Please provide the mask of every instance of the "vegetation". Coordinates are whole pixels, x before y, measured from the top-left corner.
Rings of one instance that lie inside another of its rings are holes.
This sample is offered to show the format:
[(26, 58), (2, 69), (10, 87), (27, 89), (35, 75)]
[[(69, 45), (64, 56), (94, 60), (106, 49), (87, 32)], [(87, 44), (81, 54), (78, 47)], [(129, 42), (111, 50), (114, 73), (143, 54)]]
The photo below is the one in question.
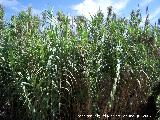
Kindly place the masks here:
[[(78, 16), (70, 19), (61, 12), (59, 12), (55, 16), (52, 11), (45, 11), (42, 15), (43, 17), (41, 18), (32, 14), (31, 7), (26, 11), (22, 11), (16, 16), (12, 16), (11, 20), (7, 23), (4, 19), (4, 11), (2, 5), (0, 8), (0, 120), (62, 120), (95, 119), (106, 119), (109, 114), (111, 119), (129, 119), (129, 117), (122, 115), (136, 115), (131, 119), (136, 120), (139, 114), (142, 120), (147, 118), (142, 118), (146, 112), (149, 116), (148, 119), (155, 119), (155, 115), (160, 118), (160, 91), (158, 91), (160, 87), (160, 55), (159, 51), (160, 43), (160, 32), (157, 25), (151, 25), (147, 16), (144, 25), (140, 26), (142, 20), (140, 10), (132, 11), (129, 20), (117, 17), (109, 6), (108, 10), (107, 17), (100, 11), (89, 20), (82, 16)], [(76, 23), (77, 26), (74, 26), (70, 23)], [(101, 116), (98, 118), (97, 114)], [(86, 115), (93, 115), (91, 117)]]

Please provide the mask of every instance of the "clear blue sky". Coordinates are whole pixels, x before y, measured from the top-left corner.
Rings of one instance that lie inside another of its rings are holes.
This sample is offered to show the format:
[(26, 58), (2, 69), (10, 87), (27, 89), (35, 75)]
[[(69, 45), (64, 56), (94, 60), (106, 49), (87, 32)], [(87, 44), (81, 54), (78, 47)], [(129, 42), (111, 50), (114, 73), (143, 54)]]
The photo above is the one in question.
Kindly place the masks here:
[(146, 15), (145, 12), (147, 5), (149, 8), (150, 20), (152, 23), (157, 22), (157, 19), (160, 18), (160, 0), (0, 0), (0, 4), (3, 4), (5, 8), (6, 14), (6, 18), (9, 18), (11, 15), (16, 14), (20, 11), (22, 10), (26, 10), (30, 5), (33, 9), (33, 11), (35, 14), (39, 14), (44, 10), (48, 9), (49, 7), (54, 9), (53, 10), (56, 12), (59, 10), (63, 11), (65, 14), (69, 14), (73, 16), (76, 15), (83, 15), (87, 17), (96, 13), (96, 11), (100, 8), (105, 14), (107, 6), (113, 6), (114, 11), (120, 16), (130, 17), (129, 16), (130, 14), (133, 9), (137, 9), (139, 3), (139, 8), (141, 9), (142, 13), (143, 20), (144, 20)]

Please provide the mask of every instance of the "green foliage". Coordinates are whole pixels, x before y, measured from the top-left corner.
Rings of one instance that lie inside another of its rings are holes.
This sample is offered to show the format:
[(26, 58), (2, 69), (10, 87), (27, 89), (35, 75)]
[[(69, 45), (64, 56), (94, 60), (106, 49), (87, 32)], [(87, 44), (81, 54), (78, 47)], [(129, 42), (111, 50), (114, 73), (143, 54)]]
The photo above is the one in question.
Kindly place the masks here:
[[(12, 17), (9, 23), (4, 23), (3, 20), (4, 13), (2, 8), (0, 5), (0, 90), (0, 119), (35, 120), (70, 119), (78, 119), (78, 115), (97, 114), (101, 114), (102, 115), (106, 113), (121, 114), (136, 113), (136, 109), (140, 104), (141, 102), (145, 103), (146, 99), (152, 92), (152, 86), (159, 81), (158, 81), (160, 70), (160, 57), (157, 52), (160, 46), (160, 34), (158, 26), (151, 26), (147, 18), (144, 27), (140, 27), (141, 20), (141, 15), (139, 10), (132, 12), (130, 20), (123, 18), (118, 18), (113, 12), (111, 7), (108, 8), (107, 18), (100, 10), (99, 12), (89, 20), (82, 16), (78, 16), (74, 19), (71, 20), (77, 24), (75, 31), (73, 31), (70, 18), (59, 11), (56, 16), (50, 11), (43, 12), (43, 19), (41, 19), (37, 16), (32, 15), (32, 9), (30, 8), (26, 11), (19, 12), (19, 15)], [(133, 102), (128, 100), (131, 95), (134, 100)], [(160, 102), (158, 96), (157, 101), (157, 106), (159, 107)], [(126, 112), (127, 107), (131, 108)]]

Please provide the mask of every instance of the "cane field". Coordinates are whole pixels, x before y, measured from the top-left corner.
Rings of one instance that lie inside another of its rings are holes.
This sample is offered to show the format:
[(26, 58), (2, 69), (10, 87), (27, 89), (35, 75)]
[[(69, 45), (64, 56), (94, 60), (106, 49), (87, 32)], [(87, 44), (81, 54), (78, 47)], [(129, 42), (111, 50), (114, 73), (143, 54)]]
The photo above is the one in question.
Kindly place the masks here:
[(149, 12), (145, 21), (142, 21), (141, 13), (140, 9), (131, 11), (130, 17), (127, 19), (116, 15), (112, 9), (112, 7), (108, 7), (108, 12), (104, 14), (99, 10), (97, 14), (88, 19), (83, 16), (75, 16), (71, 18), (61, 12), (54, 13), (54, 11), (49, 10), (43, 11), (41, 17), (32, 13), (32, 7), (26, 11), (22, 11), (18, 14), (12, 16), (10, 20), (5, 20), (5, 10), (1, 4), (0, 9), (0, 120), (138, 120), (160, 120), (160, 27), (156, 24), (151, 24), (149, 18)]

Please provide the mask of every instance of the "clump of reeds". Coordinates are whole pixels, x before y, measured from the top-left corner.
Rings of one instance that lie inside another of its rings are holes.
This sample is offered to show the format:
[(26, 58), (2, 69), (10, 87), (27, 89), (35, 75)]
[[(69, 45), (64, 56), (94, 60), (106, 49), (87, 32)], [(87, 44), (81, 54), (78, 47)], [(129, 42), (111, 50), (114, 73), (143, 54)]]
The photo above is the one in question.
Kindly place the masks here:
[[(44, 12), (42, 19), (37, 16), (32, 15), (32, 11), (30, 7), (27, 11), (22, 11), (16, 16), (12, 16), (11, 20), (8, 23), (3, 19), (4, 15), (3, 7), (0, 7), (0, 118), (12, 120), (14, 119), (31, 120), (74, 119), (98, 119), (94, 116), (97, 114), (101, 115), (101, 119), (104, 119), (104, 114), (112, 115), (121, 114), (138, 114), (137, 111), (139, 105), (147, 102), (148, 97), (152, 91), (151, 88), (158, 80), (160, 69), (159, 65), (160, 59), (156, 51), (160, 45), (160, 34), (158, 26), (153, 26), (149, 23), (147, 23), (142, 27), (140, 24), (142, 20), (139, 10), (132, 12), (129, 20), (117, 17), (113, 12), (111, 8), (108, 9), (107, 17), (100, 11), (89, 20), (82, 16), (76, 17), (71, 20), (61, 12), (56, 15), (51, 11)], [(76, 24), (75, 29), (71, 23)], [(91, 114), (93, 117), (86, 117)], [(113, 117), (112, 119), (117, 119)]]

